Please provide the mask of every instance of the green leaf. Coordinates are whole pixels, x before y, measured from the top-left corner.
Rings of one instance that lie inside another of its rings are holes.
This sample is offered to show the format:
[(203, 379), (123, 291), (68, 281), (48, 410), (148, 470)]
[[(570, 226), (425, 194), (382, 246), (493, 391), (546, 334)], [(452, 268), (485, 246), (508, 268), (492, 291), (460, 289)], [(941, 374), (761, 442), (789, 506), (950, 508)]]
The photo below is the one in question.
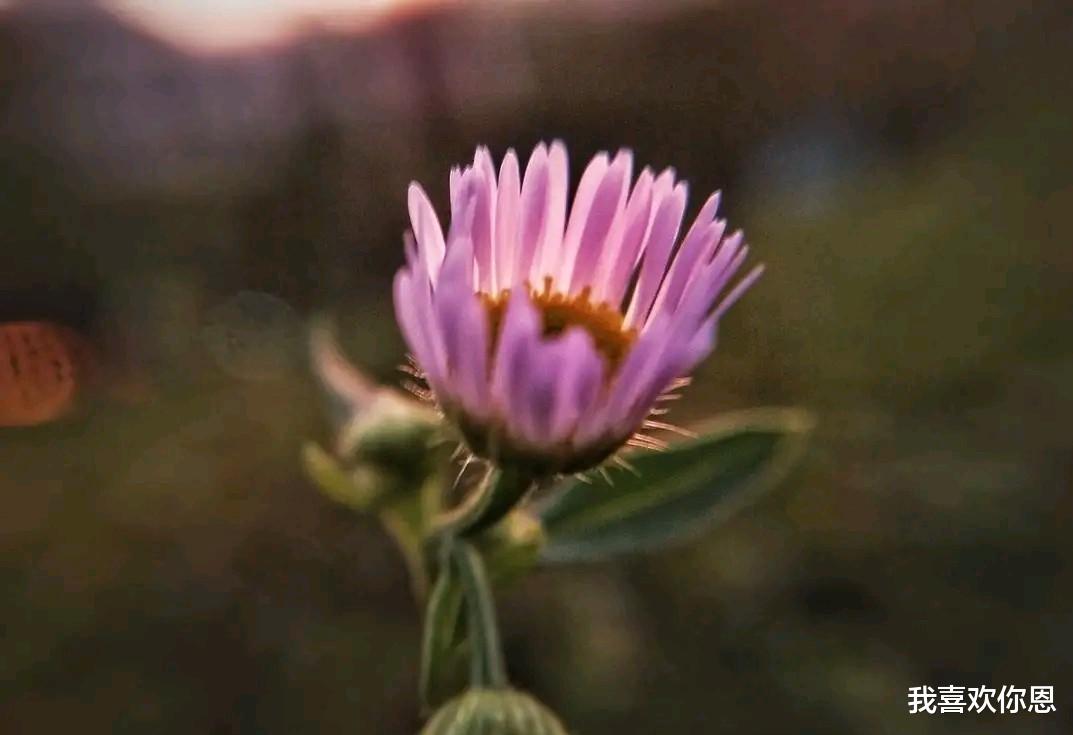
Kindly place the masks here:
[(547, 562), (584, 561), (657, 548), (694, 536), (749, 504), (782, 480), (802, 453), (805, 438), (815, 424), (810, 414), (798, 409), (756, 409), (721, 416), (703, 436), (674, 445), (667, 450), (632, 454), (626, 458), (635, 471), (613, 470), (612, 484), (598, 476), (589, 482), (575, 480), (539, 512), (548, 538), (541, 557)]

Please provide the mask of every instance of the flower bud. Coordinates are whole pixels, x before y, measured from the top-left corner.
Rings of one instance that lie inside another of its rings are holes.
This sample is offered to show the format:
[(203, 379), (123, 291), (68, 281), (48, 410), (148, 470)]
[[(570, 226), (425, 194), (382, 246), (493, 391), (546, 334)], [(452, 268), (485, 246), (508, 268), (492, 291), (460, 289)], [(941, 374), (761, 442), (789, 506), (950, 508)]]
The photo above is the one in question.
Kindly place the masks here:
[(341, 460), (367, 465), (382, 471), (409, 474), (424, 467), (431, 447), (441, 440), (442, 422), (439, 415), (425, 404), (393, 389), (376, 383), (355, 367), (342, 354), (328, 326), (314, 327), (310, 344), (313, 369), (327, 393), (344, 416), (336, 441), (335, 453)]
[(437, 414), (427, 406), (393, 389), (378, 385), (345, 359), (327, 328), (321, 327), (313, 330), (311, 349), (314, 370), (333, 402), (341, 408), (345, 417), (336, 437), (333, 456), (312, 445), (307, 445), (305, 456), (307, 471), (328, 496), (358, 509), (369, 510), (403, 493), (420, 489), (437, 470), (441, 458), (434, 448), (442, 443), (442, 422)]
[(553, 712), (527, 694), (510, 689), (471, 689), (446, 704), (436, 712), (421, 732), (421, 735), (566, 735), (565, 729)]
[(546, 541), (544, 530), (540, 521), (528, 513), (516, 510), (508, 515), (499, 523), (479, 538), (478, 543), (484, 557), (493, 583), (498, 586), (509, 584), (535, 566)]
[(425, 406), (389, 388), (377, 387), (364, 405), (352, 415), (339, 434), (336, 449), (338, 456), (346, 460), (370, 464), (382, 469), (409, 474), (415, 469), (424, 465), (431, 449), (439, 437), (441, 423), (436, 414)]

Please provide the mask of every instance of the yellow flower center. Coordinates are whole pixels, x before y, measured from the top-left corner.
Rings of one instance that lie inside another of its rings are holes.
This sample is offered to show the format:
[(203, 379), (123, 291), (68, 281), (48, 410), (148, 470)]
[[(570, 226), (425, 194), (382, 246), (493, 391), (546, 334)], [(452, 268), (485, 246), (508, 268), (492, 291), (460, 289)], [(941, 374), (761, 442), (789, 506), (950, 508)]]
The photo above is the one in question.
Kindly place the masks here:
[[(577, 294), (572, 296), (552, 290), (552, 277), (545, 277), (542, 291), (535, 291), (530, 284), (526, 285), (533, 303), (541, 314), (544, 337), (551, 337), (562, 333), (571, 326), (580, 326), (592, 337), (597, 350), (607, 362), (609, 376), (614, 374), (637, 337), (637, 330), (624, 328), (623, 316), (617, 309), (605, 302), (595, 303), (591, 302), (591, 290), (587, 287)], [(482, 293), (480, 297), (488, 312), (493, 346), (497, 343), (510, 293), (507, 288), (494, 296)]]

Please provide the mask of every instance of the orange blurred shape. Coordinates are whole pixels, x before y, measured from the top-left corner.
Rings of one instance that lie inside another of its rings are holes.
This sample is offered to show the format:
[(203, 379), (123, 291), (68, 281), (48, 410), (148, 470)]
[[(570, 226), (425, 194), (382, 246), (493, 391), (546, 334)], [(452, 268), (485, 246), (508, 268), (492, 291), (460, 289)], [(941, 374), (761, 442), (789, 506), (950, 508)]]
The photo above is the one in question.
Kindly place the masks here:
[(72, 411), (92, 379), (95, 366), (94, 350), (87, 339), (70, 328), (48, 321), (0, 322), (0, 426), (12, 427), (40, 425), (63, 417)]

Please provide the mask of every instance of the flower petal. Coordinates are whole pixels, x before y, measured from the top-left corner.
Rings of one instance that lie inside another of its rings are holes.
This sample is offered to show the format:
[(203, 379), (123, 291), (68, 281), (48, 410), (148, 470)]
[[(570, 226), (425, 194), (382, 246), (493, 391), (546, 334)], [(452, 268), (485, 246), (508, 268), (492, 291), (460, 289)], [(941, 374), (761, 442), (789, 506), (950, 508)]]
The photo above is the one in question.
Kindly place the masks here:
[(530, 279), (530, 273), (534, 262), (539, 263), (539, 247), (543, 240), (549, 221), (550, 195), (548, 154), (547, 147), (542, 143), (535, 147), (527, 164), (523, 182), (521, 186), (517, 253), (513, 262), (514, 268), (510, 286), (519, 285)]
[(493, 400), (504, 423), (510, 423), (522, 408), (521, 401), (525, 388), (526, 367), (530, 350), (539, 338), (541, 326), (540, 316), (525, 289), (513, 289), (501, 323), (493, 362), (490, 388)]
[(631, 433), (637, 430), (650, 411), (656, 399), (673, 380), (685, 374), (685, 356), (689, 348), (688, 344), (679, 339), (673, 319), (665, 313), (655, 316), (635, 347), (638, 352), (636, 360), (630, 361), (632, 354), (628, 357), (611, 390), (612, 396), (607, 418), (621, 432)]
[(494, 259), (495, 272), (491, 287), (491, 293), (495, 294), (513, 285), (514, 261), (518, 254), (518, 232), (520, 220), (520, 191), (519, 166), (516, 154), (512, 148), (506, 153), (501, 166), (498, 187), (498, 199), (496, 205)]
[(703, 256), (705, 252), (710, 252), (716, 243), (721, 240), (726, 223), (721, 220), (710, 224), (701, 232), (688, 236), (680, 248), (665, 278), (652, 309), (652, 314), (665, 310), (671, 312), (677, 309), (687, 290), (687, 286), (698, 272), (704, 270)]
[(444, 357), (441, 336), (437, 328), (432, 308), (431, 286), (420, 264), (415, 272), (403, 267), (396, 275), (393, 289), (396, 314), (405, 339), (410, 350), (433, 390), (439, 393), (446, 385), (444, 378)]
[(562, 443), (571, 435), (579, 420), (590, 412), (599, 394), (604, 381), (604, 363), (591, 336), (583, 328), (575, 327), (568, 330), (560, 337), (556, 346), (557, 355), (555, 361), (558, 372), (557, 391), (548, 429), (548, 441), (554, 444)]
[(534, 257), (529, 282), (536, 288), (542, 282), (545, 276), (555, 276), (562, 255), (567, 202), (569, 189), (569, 173), (567, 151), (562, 141), (556, 140), (550, 145), (548, 153), (548, 178), (547, 219), (544, 229), (544, 236), (538, 250), (538, 257)]
[(466, 411), (472, 415), (482, 417), (486, 415), (489, 401), (487, 394), (488, 373), (487, 369), (489, 336), (486, 311), (468, 283), (463, 270), (469, 259), (465, 258), (472, 246), (467, 238), (459, 238), (448, 255), (434, 298), (437, 325), (443, 338), (445, 361), (445, 377), (451, 384)]
[(663, 199), (654, 217), (646, 243), (639, 278), (626, 316), (625, 323), (627, 327), (637, 327), (645, 324), (651, 306), (664, 275), (669, 257), (680, 227), (687, 200), (687, 186), (682, 182), (674, 186), (672, 193)]
[(618, 369), (606, 393), (605, 403), (581, 419), (575, 437), (575, 444), (579, 446), (609, 439), (625, 439), (636, 427), (624, 424), (623, 420), (633, 399), (633, 393), (638, 390), (637, 385), (645, 376), (653, 371), (665, 357), (669, 335), (669, 318), (654, 319), (653, 328), (643, 332), (634, 344)]
[(595, 192), (580, 235), (575, 256), (561, 270), (561, 284), (570, 283), (569, 293), (578, 293), (583, 289), (591, 286), (598, 265), (602, 257), (617, 255), (608, 251), (609, 235), (615, 222), (621, 220), (627, 199), (632, 171), (632, 152), (623, 149), (616, 155)]
[(472, 236), (478, 203), (482, 193), (481, 187), (475, 183), (470, 168), (462, 174), (452, 206), (453, 213), (447, 237), (446, 252), (436, 283), (440, 282), (450, 273), (452, 278), (460, 279), (475, 291), (477, 287), (476, 261), (473, 253), (474, 245)]
[(558, 381), (559, 355), (553, 344), (543, 339), (538, 339), (531, 344), (525, 368), (526, 379), (520, 396), (518, 417), (524, 438), (533, 447), (548, 447), (552, 412), (554, 408), (559, 386)]
[(425, 260), (427, 269), (431, 279), (435, 282), (445, 251), (445, 240), (439, 220), (426, 194), (420, 185), (412, 181), (408, 190), (408, 207), (411, 224), (421, 257)]
[(471, 199), (474, 209), (471, 234), (476, 272), (476, 281), (479, 291), (490, 292), (494, 265), (494, 250), (496, 186), (494, 173), (490, 176), (479, 150), (476, 165), (463, 174), (462, 192), (462, 200)]
[(591, 160), (582, 176), (575, 194), (561, 249), (549, 262), (550, 253), (545, 253), (546, 275), (551, 275), (561, 287), (569, 283), (574, 261), (577, 256), (580, 243), (596, 193), (610, 165), (608, 154), (602, 151)]
[(496, 234), (496, 207), (498, 196), (498, 188), (494, 163), (487, 147), (479, 145), (474, 156), (473, 168), (480, 183), (480, 195), (476, 201), (473, 236), (474, 240), (474, 251), (478, 269), (478, 282), (482, 291), (491, 293), (495, 270), (496, 247), (494, 238)]
[(449, 185), (451, 216), (451, 221), (452, 227), (456, 217), (461, 213), (461, 198), (463, 171), (456, 166), (451, 168), (449, 178)]
[(704, 204), (682, 242), (665, 277), (656, 300), (652, 308), (653, 312), (664, 308), (674, 311), (690, 278), (694, 273), (695, 267), (706, 252), (710, 252), (714, 245), (721, 240), (725, 225), (724, 221), (713, 222), (720, 198), (720, 192), (715, 192)]
[(641, 251), (641, 247), (651, 221), (650, 214), (653, 202), (653, 172), (646, 167), (640, 174), (627, 203), (623, 216), (617, 220), (607, 240), (607, 245), (593, 282), (593, 303), (608, 303), (616, 308), (620, 305), (630, 277), (636, 267)]
[(677, 319), (688, 329), (705, 317), (715, 304), (718, 295), (726, 286), (743, 263), (748, 254), (748, 247), (742, 246), (743, 234), (739, 231), (721, 241), (712, 260), (698, 268), (686, 286), (677, 308)]
[(755, 267), (740, 281), (735, 286), (721, 301), (716, 308), (713, 314), (714, 318), (719, 319), (764, 273), (765, 268), (762, 264)]

